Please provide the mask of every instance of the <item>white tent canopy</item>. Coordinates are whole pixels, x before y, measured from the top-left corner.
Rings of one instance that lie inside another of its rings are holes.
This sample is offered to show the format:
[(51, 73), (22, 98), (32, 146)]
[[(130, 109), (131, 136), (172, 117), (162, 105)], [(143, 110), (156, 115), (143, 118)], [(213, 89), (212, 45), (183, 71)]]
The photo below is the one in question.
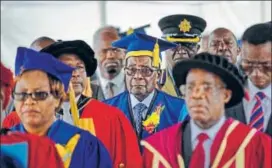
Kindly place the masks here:
[(107, 24), (119, 27), (122, 31), (126, 30), (130, 27), (136, 27), (151, 23), (151, 28), (147, 28), (147, 33), (154, 36), (160, 37), (161, 33), (157, 25), (159, 19), (167, 15), (174, 14), (191, 14), (199, 16), (203, 18), (207, 21), (207, 27), (204, 33), (208, 33), (218, 27), (225, 27), (230, 29), (239, 37), (248, 26), (260, 22), (271, 21), (271, 1), (241, 1), (237, 2), (217, 1), (126, 1), (54, 1), (1, 1), (1, 60), (9, 67), (13, 69), (16, 50), (17, 46), (29, 46), (34, 39), (41, 36), (48, 36), (55, 39), (69, 40), (80, 39), (87, 41), (92, 46), (92, 36), (96, 29), (103, 25)]

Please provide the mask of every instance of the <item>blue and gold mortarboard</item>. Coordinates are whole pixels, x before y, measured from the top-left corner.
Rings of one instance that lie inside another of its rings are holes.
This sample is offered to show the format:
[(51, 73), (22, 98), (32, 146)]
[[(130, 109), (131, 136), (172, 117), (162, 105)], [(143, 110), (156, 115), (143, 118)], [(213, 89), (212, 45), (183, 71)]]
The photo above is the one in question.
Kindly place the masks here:
[(55, 77), (61, 81), (64, 85), (64, 86), (66, 93), (69, 87), (69, 83), (72, 76), (72, 73), (75, 69), (61, 62), (55, 58), (51, 55), (47, 53), (38, 52), (24, 47), (18, 47), (17, 52), (15, 63), (15, 75), (17, 76), (23, 73), (24, 71), (29, 70), (40, 70), (45, 72)]
[(119, 36), (122, 38), (129, 35), (137, 32), (138, 33), (146, 34), (145, 29), (146, 28), (150, 27), (150, 24), (148, 24), (143, 26), (135, 28), (130, 27), (127, 31), (119, 33)]
[(153, 37), (145, 34), (139, 33), (136, 32), (112, 43), (113, 48), (114, 47), (126, 49), (126, 57), (147, 56), (149, 56), (153, 58), (153, 66), (155, 67), (159, 67), (160, 63), (161, 52), (171, 48), (177, 47), (177, 44)]

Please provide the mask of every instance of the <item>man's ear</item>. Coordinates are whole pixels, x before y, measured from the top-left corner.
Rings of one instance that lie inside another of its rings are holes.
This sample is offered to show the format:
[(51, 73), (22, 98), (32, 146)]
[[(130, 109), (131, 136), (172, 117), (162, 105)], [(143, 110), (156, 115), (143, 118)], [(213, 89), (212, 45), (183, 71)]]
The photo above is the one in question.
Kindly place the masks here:
[(232, 96), (232, 91), (228, 89), (225, 89), (224, 101), (226, 105), (228, 102), (229, 102)]

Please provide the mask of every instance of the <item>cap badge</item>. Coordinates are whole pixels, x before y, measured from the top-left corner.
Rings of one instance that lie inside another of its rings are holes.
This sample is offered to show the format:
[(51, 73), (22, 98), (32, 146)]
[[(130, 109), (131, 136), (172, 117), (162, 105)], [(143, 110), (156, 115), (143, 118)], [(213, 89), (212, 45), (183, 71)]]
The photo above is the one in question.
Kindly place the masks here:
[(184, 19), (185, 20), (181, 21), (179, 25), (180, 31), (185, 32), (189, 32), (192, 27), (191, 28), (191, 24), (188, 20)]

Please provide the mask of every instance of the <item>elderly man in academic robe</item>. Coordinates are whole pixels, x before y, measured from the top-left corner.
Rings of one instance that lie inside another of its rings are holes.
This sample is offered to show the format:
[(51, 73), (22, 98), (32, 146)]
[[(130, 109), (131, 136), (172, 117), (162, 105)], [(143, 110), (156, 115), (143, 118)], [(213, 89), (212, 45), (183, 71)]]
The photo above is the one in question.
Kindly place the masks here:
[(143, 158), (144, 168), (154, 167), (163, 168), (181, 168), (185, 167), (194, 168), (219, 168), (223, 167), (250, 168), (266, 168), (271, 167), (271, 139), (270, 137), (254, 128), (249, 127), (233, 119), (227, 119), (224, 114), (226, 108), (233, 106), (240, 102), (244, 95), (244, 88), (243, 90), (244, 79), (234, 64), (230, 63), (226, 58), (206, 53), (200, 53), (191, 59), (180, 62), (174, 67), (173, 71), (174, 79), (178, 86), (185, 84), (186, 86), (185, 99), (191, 119), (185, 121), (168, 128), (140, 142), (144, 147)]
[(159, 69), (160, 63), (160, 52), (176, 46), (176, 44), (144, 34), (136, 32), (119, 40), (114, 42), (113, 46), (127, 50), (125, 62), (125, 78), (127, 90), (124, 92), (112, 98), (105, 101), (105, 102), (122, 110), (130, 121), (134, 128), (139, 140), (147, 137), (178, 122), (180, 118), (185, 118), (187, 115), (187, 111), (182, 111), (184, 104), (184, 100), (180, 98), (175, 97), (156, 89), (157, 80), (160, 73)]

